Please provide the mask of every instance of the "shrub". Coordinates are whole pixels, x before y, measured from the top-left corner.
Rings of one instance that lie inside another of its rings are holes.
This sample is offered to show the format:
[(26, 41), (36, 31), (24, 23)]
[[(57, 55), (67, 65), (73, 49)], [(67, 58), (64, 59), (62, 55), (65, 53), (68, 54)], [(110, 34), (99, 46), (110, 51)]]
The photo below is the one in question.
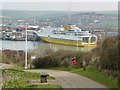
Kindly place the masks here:
[[(5, 63), (9, 64), (12, 63), (20, 66), (24, 66), (25, 58), (25, 52), (20, 50), (19, 51), (13, 50), (6, 50), (8, 49), (2, 51), (2, 62)], [(30, 55), (28, 52), (28, 61), (30, 61)]]
[(112, 37), (106, 38), (102, 45), (101, 51), (102, 49), (100, 57), (100, 62), (102, 66), (103, 69), (112, 70), (113, 71), (117, 71), (118, 65), (118, 37), (114, 37), (116, 36)]
[(55, 52), (51, 52), (53, 53), (47, 55), (43, 55), (43, 56), (38, 58), (33, 61), (33, 66), (34, 64), (35, 68), (43, 68), (58, 67), (70, 67), (72, 65), (72, 61), (71, 58), (75, 56), (76, 56), (77, 60), (77, 64), (80, 68), (80, 64), (82, 60), (82, 56), (86, 53), (81, 52), (77, 52), (73, 51), (63, 50), (62, 49)]

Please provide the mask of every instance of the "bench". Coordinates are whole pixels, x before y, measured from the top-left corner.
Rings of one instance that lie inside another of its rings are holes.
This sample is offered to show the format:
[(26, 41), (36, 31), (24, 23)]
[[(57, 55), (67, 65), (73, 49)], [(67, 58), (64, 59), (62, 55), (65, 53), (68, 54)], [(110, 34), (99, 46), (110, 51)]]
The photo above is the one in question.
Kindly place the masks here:
[(47, 83), (47, 76), (48, 76), (50, 75), (44, 72), (41, 72), (40, 75), (41, 79), (41, 83)]

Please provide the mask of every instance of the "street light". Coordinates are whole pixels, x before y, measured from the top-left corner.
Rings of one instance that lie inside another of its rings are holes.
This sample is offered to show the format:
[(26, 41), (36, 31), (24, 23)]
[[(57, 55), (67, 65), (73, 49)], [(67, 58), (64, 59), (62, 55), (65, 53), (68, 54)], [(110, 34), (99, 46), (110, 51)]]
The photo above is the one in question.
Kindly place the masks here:
[(26, 36), (25, 40), (26, 44), (25, 57), (25, 69), (29, 68), (27, 66), (27, 35), (28, 23), (26, 23)]

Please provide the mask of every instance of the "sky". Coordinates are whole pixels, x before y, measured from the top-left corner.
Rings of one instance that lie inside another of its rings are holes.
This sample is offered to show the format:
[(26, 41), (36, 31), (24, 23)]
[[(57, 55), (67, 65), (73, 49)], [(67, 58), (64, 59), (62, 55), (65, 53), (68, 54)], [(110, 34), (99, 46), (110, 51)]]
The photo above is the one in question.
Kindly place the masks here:
[(109, 11), (118, 10), (118, 0), (68, 0), (70, 1), (66, 0), (43, 0), (45, 1), (41, 0), (2, 0), (2, 9), (18, 10), (25, 10), (40, 11)]
[(120, 0), (1, 0), (1, 2), (118, 2)]

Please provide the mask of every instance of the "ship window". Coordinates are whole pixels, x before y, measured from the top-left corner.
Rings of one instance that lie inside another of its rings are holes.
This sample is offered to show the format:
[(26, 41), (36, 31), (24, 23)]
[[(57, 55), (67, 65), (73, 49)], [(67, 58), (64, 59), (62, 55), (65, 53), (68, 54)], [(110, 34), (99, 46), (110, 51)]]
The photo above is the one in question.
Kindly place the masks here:
[(95, 37), (91, 37), (91, 38), (90, 42), (93, 43), (97, 40), (96, 39)]
[(64, 33), (60, 33), (64, 35), (66, 34)]
[(88, 43), (89, 39), (89, 37), (83, 37), (83, 40), (81, 40), (85, 43)]
[(74, 36), (80, 36), (80, 34), (74, 34)]
[(77, 34), (74, 34), (74, 36), (77, 36)]

